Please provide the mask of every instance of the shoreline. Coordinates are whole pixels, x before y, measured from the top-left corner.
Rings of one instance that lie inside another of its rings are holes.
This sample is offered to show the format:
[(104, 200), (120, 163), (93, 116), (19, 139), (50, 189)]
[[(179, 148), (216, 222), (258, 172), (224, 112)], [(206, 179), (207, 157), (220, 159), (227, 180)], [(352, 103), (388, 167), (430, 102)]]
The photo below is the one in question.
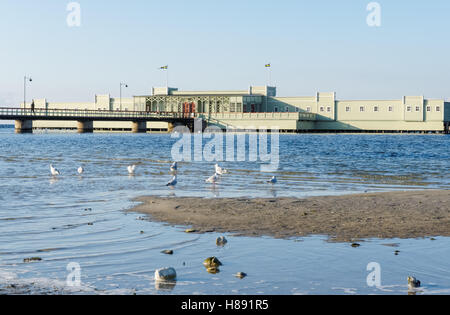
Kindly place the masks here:
[(199, 233), (214, 232), (253, 237), (266, 236), (283, 239), (298, 238), (316, 235), (324, 235), (329, 237), (329, 241), (338, 242), (351, 242), (369, 238), (388, 239), (398, 238), (405, 239), (443, 236), (450, 237), (450, 190), (416, 191), (376, 193), (304, 198), (236, 198), (208, 199), (197, 197), (181, 197), (177, 198), (144, 196), (133, 200), (141, 203), (128, 212), (137, 212), (149, 215), (152, 221), (161, 222), (173, 225), (191, 227)]

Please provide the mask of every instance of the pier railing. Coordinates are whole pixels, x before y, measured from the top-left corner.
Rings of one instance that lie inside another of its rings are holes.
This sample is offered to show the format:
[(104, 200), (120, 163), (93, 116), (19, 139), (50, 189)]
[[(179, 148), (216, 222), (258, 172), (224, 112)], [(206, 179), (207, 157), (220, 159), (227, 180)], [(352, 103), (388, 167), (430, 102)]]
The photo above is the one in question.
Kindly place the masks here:
[(66, 109), (49, 109), (37, 108), (33, 110), (28, 108), (27, 109), (21, 108), (0, 108), (0, 119), (9, 119), (11, 120), (24, 118), (33, 120), (46, 119), (54, 119), (69, 120), (73, 119), (108, 120), (145, 120), (162, 119), (160, 120), (169, 119), (188, 119), (197, 118), (195, 113), (163, 112), (126, 111), (94, 110)]

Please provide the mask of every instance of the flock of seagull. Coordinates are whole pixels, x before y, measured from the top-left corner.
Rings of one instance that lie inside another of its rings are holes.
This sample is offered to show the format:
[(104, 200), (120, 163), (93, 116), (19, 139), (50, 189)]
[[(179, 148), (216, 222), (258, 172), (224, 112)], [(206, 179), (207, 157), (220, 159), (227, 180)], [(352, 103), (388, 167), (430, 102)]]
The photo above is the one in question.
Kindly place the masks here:
[[(217, 164), (215, 166), (215, 174), (209, 178), (204, 181), (215, 185), (222, 175), (228, 174), (228, 170), (224, 169)], [(175, 187), (178, 182), (177, 178), (178, 164), (179, 163), (175, 162), (170, 166), (170, 170), (173, 174), (172, 179), (165, 186), (171, 187)], [(52, 176), (55, 177), (61, 175), (61, 172), (57, 169), (50, 163), (50, 171)], [(129, 165), (127, 168), (129, 175), (135, 175), (136, 165)], [(277, 177), (273, 176), (267, 183), (272, 184), (277, 184)], [(84, 173), (84, 168), (80, 166), (77, 171), (80, 176)]]

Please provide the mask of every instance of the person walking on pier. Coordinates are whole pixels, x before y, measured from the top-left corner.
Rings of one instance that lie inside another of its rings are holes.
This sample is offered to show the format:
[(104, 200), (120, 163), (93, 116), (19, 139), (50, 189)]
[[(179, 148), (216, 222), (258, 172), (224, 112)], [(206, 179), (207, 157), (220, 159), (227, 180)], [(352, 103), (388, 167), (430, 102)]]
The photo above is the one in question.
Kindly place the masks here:
[(31, 105), (31, 111), (33, 115), (35, 112), (35, 104), (33, 99)]

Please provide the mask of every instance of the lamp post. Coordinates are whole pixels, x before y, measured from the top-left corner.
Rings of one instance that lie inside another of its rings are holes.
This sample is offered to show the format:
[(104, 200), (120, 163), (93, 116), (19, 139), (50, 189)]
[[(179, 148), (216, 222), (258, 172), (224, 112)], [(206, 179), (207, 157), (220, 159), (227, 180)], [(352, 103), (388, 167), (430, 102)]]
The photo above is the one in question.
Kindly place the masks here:
[(122, 112), (122, 87), (128, 88), (128, 85), (125, 83), (120, 83), (120, 109)]
[(26, 107), (26, 85), (27, 81), (32, 82), (32, 78), (30, 77), (24, 76), (24, 110)]

